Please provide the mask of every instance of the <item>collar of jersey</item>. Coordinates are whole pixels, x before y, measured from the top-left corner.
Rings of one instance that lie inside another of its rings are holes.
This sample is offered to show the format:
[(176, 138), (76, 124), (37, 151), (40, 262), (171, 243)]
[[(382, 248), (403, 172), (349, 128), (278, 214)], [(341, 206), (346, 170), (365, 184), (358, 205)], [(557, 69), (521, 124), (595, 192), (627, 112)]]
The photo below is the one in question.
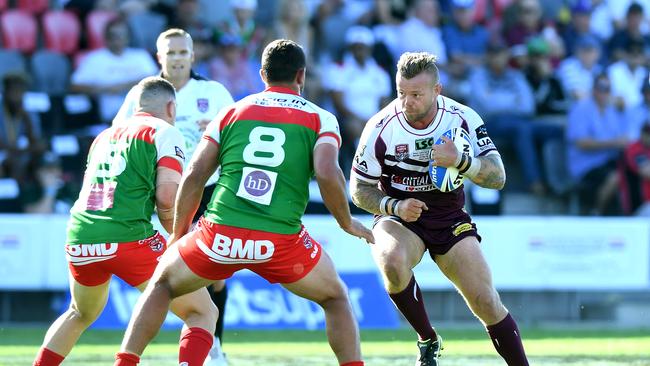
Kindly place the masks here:
[(263, 91), (268, 92), (274, 92), (287, 94), (300, 95), (294, 90), (286, 87), (276, 86), (272, 86), (267, 88)]
[(140, 116), (151, 117), (152, 115), (152, 114), (145, 112), (138, 112), (133, 114), (134, 118), (136, 116)]

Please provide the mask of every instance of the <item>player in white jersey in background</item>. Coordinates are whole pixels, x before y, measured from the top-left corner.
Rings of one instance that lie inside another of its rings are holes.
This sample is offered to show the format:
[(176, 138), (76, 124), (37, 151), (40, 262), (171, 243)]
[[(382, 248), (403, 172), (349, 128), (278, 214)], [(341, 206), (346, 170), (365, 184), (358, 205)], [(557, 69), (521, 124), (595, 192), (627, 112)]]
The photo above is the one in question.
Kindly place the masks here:
[[(207, 125), (216, 115), (223, 108), (234, 103), (232, 96), (224, 86), (218, 82), (205, 79), (192, 71), (192, 64), (194, 60), (193, 41), (189, 33), (181, 29), (173, 28), (160, 33), (156, 43), (157, 51), (157, 59), (161, 66), (160, 76), (172, 83), (176, 90), (177, 110), (175, 125), (181, 132), (185, 140), (186, 160), (190, 160)], [(217, 281), (211, 287), (210, 292), (212, 299), (217, 307), (220, 315), (215, 330), (215, 341), (206, 362), (205, 366), (220, 366), (227, 365), (221, 346), (227, 289), (224, 281)], [(131, 116), (134, 112), (137, 93), (132, 89), (128, 94), (122, 106), (114, 119), (112, 124), (117, 124)], [(202, 200), (198, 213), (203, 213), (212, 195), (218, 176), (218, 171), (207, 181)]]
[[(403, 53), (397, 65), (397, 98), (369, 120), (360, 139), (350, 180), (350, 190), (353, 202), (359, 207), (375, 215), (374, 236), (377, 242), (371, 247), (373, 256), (380, 270), (389, 296), (417, 333), (419, 353), (416, 366), (437, 366), (442, 340), (430, 323), (425, 308), (422, 295), (412, 270), (421, 260), (427, 251), (442, 272), (460, 292), (471, 310), (484, 325), (497, 351), (510, 366), (527, 366), (528, 363), (516, 323), (501, 301), (492, 281), (491, 272), (479, 246), (481, 239), (474, 224), (464, 208), (464, 194), (462, 186), (450, 192), (442, 192), (434, 186), (428, 174), (428, 163), (438, 166), (458, 168), (465, 177), (483, 188), (502, 189), (506, 178), (500, 155), (491, 140), (480, 116), (472, 109), (441, 95), (442, 88), (434, 55), (423, 53)], [(434, 144), (444, 133), (453, 128), (461, 128), (466, 132), (474, 149), (474, 155), (460, 153), (452, 141), (445, 136), (441, 144)]]

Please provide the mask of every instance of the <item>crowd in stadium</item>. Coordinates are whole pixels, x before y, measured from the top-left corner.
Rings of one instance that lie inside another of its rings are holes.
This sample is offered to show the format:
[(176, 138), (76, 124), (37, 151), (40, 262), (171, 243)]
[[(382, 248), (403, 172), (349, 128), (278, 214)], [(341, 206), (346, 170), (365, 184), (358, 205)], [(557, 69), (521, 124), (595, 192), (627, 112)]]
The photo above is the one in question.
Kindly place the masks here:
[(437, 54), (444, 94), (472, 107), (482, 116), (491, 135), (504, 154), (510, 181), (505, 191), (521, 191), (537, 197), (573, 196), (578, 200), (580, 214), (633, 214), (644, 210), (643, 202), (650, 201), (650, 92), (648, 72), (650, 49), (650, 1), (610, 0), (270, 0), (205, 1), (195, 0), (94, 0), (23, 1), (0, 1), (0, 70), (3, 112), (0, 117), (0, 212), (66, 213), (79, 190), (86, 152), (90, 142), (101, 129), (108, 126), (129, 89), (143, 77), (159, 73), (155, 57), (155, 39), (161, 31), (174, 26), (187, 30), (194, 38), (195, 72), (224, 84), (236, 100), (264, 88), (258, 75), (260, 51), (272, 39), (287, 38), (302, 44), (308, 56), (308, 80), (304, 95), (338, 115), (344, 142), (341, 153), (342, 167), (347, 173), (365, 121), (395, 96), (395, 63), (405, 51), (426, 51)]

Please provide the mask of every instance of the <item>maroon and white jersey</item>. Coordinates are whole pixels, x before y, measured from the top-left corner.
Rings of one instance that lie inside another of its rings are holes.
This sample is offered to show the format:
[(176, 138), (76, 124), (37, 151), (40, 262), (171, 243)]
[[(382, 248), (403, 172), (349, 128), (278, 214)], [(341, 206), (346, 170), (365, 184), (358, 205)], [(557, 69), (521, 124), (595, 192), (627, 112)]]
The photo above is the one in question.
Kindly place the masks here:
[(402, 110), (400, 100), (396, 99), (369, 120), (361, 136), (352, 169), (352, 178), (371, 183), (379, 183), (379, 188), (387, 194), (398, 199), (415, 198), (427, 203), (428, 211), (424, 211), (420, 220), (431, 221), (432, 227), (447, 225), (449, 220), (453, 220), (454, 212), (460, 213), (464, 205), (464, 195), (462, 187), (450, 192), (442, 192), (436, 189), (429, 176), (428, 169), (430, 149), (443, 133), (455, 127), (463, 128), (468, 134), (472, 143), (475, 156), (483, 156), (489, 154), (498, 154), (496, 148), (488, 135), (482, 119), (474, 110), (447, 97), (439, 96), (437, 100), (438, 111), (431, 124), (424, 129), (417, 129), (408, 124)]

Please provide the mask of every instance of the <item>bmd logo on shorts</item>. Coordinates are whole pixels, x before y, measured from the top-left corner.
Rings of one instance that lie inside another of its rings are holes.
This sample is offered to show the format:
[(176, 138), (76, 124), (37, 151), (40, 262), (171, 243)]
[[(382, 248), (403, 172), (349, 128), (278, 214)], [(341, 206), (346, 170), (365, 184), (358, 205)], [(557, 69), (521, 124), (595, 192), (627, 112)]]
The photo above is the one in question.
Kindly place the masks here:
[(220, 234), (216, 234), (210, 249), (202, 240), (197, 239), (197, 245), (212, 261), (225, 264), (246, 263), (259, 263), (269, 261), (272, 257), (275, 250), (274, 243), (269, 240), (254, 240), (250, 239), (245, 241), (239, 238), (233, 238)]
[(101, 243), (99, 244), (67, 244), (65, 248), (67, 260), (74, 265), (85, 265), (114, 258), (118, 249), (118, 243)]
[(261, 169), (256, 169), (249, 167), (245, 167), (242, 171), (242, 177), (238, 191), (237, 196), (256, 202), (260, 204), (269, 205), (274, 191), (277, 174), (278, 173)]

